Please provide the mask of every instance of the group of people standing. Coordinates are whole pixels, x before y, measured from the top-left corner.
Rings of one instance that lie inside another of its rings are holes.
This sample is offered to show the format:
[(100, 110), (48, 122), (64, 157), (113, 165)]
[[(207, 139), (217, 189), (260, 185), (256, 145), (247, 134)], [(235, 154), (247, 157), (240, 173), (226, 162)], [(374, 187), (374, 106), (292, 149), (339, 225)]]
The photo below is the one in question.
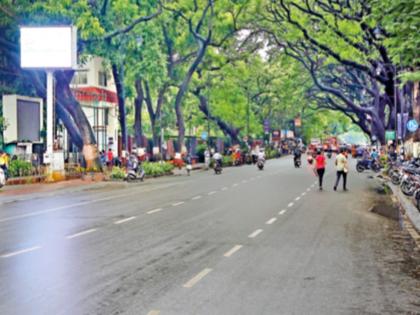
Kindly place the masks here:
[[(336, 178), (334, 186), (334, 191), (336, 191), (339, 184), (343, 177), (343, 190), (347, 192), (347, 175), (349, 170), (348, 166), (347, 153), (346, 149), (342, 148), (335, 158)], [(323, 190), (323, 179), (325, 174), (327, 161), (323, 150), (319, 149), (316, 153), (315, 157), (308, 155), (308, 162), (311, 168), (313, 167), (314, 172), (318, 178), (319, 184), (319, 190)]]

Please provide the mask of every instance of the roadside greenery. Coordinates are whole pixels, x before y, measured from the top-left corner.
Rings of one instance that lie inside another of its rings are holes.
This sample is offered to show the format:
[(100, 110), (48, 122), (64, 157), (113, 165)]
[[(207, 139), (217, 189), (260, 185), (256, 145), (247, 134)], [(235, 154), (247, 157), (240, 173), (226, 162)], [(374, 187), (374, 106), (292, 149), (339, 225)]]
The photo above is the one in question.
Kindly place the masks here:
[(8, 170), (10, 178), (11, 177), (19, 177), (32, 175), (32, 165), (31, 163), (27, 161), (18, 160), (14, 160), (10, 162)]
[(142, 165), (145, 172), (146, 176), (154, 176), (152, 177), (160, 176), (168, 174), (170, 174), (174, 168), (174, 167), (171, 163), (163, 162), (164, 163), (156, 162), (144, 162)]

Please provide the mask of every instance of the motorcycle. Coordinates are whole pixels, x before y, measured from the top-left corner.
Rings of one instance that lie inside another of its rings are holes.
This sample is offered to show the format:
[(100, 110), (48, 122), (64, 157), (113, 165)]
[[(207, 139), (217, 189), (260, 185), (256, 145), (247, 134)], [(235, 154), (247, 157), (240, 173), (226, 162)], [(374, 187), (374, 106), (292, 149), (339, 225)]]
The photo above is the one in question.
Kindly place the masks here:
[(257, 166), (259, 170), (263, 170), (265, 162), (263, 159), (259, 159), (257, 162)]
[(358, 160), (356, 167), (356, 170), (360, 173), (364, 171), (364, 170), (368, 170), (370, 169), (377, 173), (381, 170), (381, 165), (375, 160), (370, 160), (367, 159), (363, 160)]
[(300, 168), (301, 166), (301, 158), (299, 157), (295, 157), (294, 160), (294, 164), (295, 168)]
[(330, 150), (327, 154), (328, 159), (331, 159), (332, 155), (332, 153)]
[(2, 188), (6, 183), (6, 178), (4, 170), (1, 167), (0, 170), (0, 188)]
[(214, 170), (216, 175), (218, 175), (222, 173), (222, 161), (220, 160), (215, 160)]
[(138, 180), (143, 181), (145, 176), (145, 172), (143, 168), (139, 163), (138, 159), (136, 158), (130, 158), (126, 178), (127, 182), (132, 182)]

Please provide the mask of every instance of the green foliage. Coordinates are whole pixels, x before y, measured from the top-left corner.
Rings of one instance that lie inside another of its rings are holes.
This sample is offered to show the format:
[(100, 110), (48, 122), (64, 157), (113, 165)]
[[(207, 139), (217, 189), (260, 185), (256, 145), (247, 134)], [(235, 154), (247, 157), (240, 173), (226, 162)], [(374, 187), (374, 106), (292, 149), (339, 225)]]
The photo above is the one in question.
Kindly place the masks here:
[(9, 169), (8, 169), (10, 178), (11, 177), (15, 177), (28, 176), (32, 174), (32, 165), (30, 162), (21, 160), (12, 160), (9, 165)]
[(145, 172), (146, 175), (156, 177), (156, 176), (160, 176), (171, 173), (174, 168), (174, 167), (171, 163), (163, 162), (165, 163), (155, 162), (144, 162), (143, 164), (143, 168)]
[(110, 176), (112, 179), (116, 179), (120, 180), (125, 178), (126, 177), (126, 173), (124, 168), (122, 168), (114, 166), (112, 169)]
[(233, 161), (232, 156), (223, 156), (222, 164), (224, 167), (231, 166), (233, 165)]

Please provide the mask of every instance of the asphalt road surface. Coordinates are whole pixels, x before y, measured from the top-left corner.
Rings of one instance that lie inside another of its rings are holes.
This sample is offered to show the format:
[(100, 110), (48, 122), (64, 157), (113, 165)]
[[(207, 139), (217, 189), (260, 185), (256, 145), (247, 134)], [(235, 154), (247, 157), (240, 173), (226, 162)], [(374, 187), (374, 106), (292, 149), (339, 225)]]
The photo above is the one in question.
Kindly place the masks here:
[(31, 314), (123, 314), (156, 315), (177, 314), (181, 315), (332, 314), (401, 314), (420, 312), (417, 292), (410, 289), (415, 284), (409, 275), (385, 262), (384, 257), (399, 257), (389, 235), (399, 224), (369, 211), (372, 200), (371, 180), (353, 171), (349, 174), (348, 192), (332, 191), (333, 167), (330, 162), (324, 191), (318, 191), (315, 177), (308, 168), (294, 169), (290, 157), (267, 162), (264, 172), (252, 166), (225, 169), (220, 177), (205, 171), (193, 172), (191, 176), (173, 176), (134, 184), (110, 183), (79, 191), (70, 189), (13, 202), (0, 203), (0, 314), (26, 315)]

